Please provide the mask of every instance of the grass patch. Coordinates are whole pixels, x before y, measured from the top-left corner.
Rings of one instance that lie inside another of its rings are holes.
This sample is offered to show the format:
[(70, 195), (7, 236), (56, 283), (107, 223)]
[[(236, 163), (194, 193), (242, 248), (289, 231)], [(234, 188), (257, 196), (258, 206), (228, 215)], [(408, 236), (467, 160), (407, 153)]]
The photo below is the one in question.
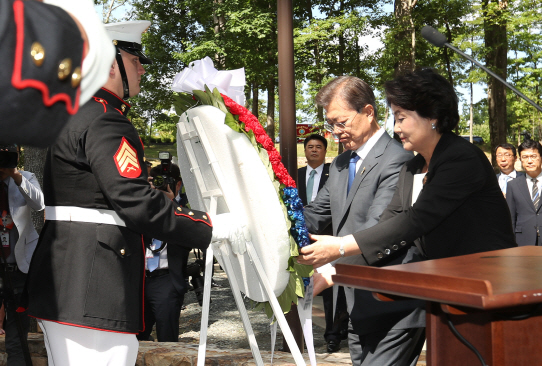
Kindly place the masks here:
[[(161, 151), (168, 151), (173, 156), (177, 156), (177, 147), (176, 143), (172, 143), (170, 144), (158, 144), (147, 146), (145, 146), (145, 157), (149, 160), (154, 163), (153, 159), (159, 160), (158, 159), (158, 153)], [(158, 163), (158, 161), (155, 162)]]

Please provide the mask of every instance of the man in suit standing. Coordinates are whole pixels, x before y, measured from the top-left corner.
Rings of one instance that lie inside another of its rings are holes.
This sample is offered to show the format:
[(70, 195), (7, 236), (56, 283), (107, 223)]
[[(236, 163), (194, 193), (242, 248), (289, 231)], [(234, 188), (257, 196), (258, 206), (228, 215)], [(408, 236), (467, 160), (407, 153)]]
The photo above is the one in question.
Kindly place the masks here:
[[(327, 150), (327, 140), (318, 134), (314, 134), (307, 137), (304, 141), (304, 150), (308, 165), (298, 169), (298, 188), (299, 194), (304, 206), (311, 202), (315, 199), (318, 192), (324, 185), (329, 175), (329, 163), (324, 163)], [(334, 313), (333, 296), (333, 288), (326, 289), (321, 293), (323, 300), (326, 326), (324, 335), (327, 345), (327, 351), (330, 353), (337, 352), (341, 347), (340, 343), (342, 339), (346, 339), (348, 328), (348, 315), (346, 305), (346, 301), (343, 287), (339, 285), (337, 295), (336, 310)], [(331, 225), (327, 230), (329, 235), (332, 235)]]
[(516, 148), (512, 144), (504, 143), (497, 146), (496, 151), (496, 156), (500, 171), (497, 177), (501, 190), (506, 197), (507, 186), (509, 181), (517, 177), (526, 174), (522, 172), (517, 172), (515, 169), (515, 163), (517, 159), (516, 152)]
[(298, 169), (298, 188), (299, 194), (304, 206), (311, 202), (315, 199), (318, 192), (324, 185), (327, 180), (329, 173), (329, 163), (324, 163), (327, 150), (327, 141), (324, 137), (314, 134), (307, 137), (304, 141), (304, 146), (305, 156), (307, 160), (307, 166)]
[[(404, 163), (413, 157), (412, 153), (406, 151), (378, 125), (376, 104), (373, 91), (365, 82), (355, 77), (342, 76), (333, 80), (321, 89), (316, 97), (316, 102), (326, 110), (326, 128), (335, 134), (346, 150), (334, 160), (329, 169), (329, 178), (315, 200), (305, 208), (305, 219), (310, 233), (319, 234), (332, 222), (334, 236), (340, 237), (349, 235), (377, 224), (383, 211), (389, 203), (394, 193), (400, 170)], [(351, 322), (349, 332), (349, 346), (353, 365), (415, 365), (424, 340), (424, 312), (411, 302), (384, 303), (376, 301), (369, 292), (346, 287), (345, 291)], [(331, 276), (335, 268), (321, 269), (315, 277), (315, 293), (332, 284)], [(338, 260), (347, 263), (365, 264), (359, 255)], [(406, 261), (403, 255), (388, 264), (394, 264)], [(312, 239), (318, 241), (322, 237), (312, 234)], [(340, 246), (339, 254), (344, 257), (344, 248)]]
[(542, 224), (542, 219), (539, 215), (540, 209), (540, 195), (542, 183), (542, 146), (538, 141), (526, 140), (518, 147), (521, 162), (526, 174), (508, 182), (506, 198), (511, 214), (513, 227), (516, 238), (516, 241), (519, 246), (530, 245), (540, 245), (540, 228)]
[(17, 145), (0, 146), (0, 237), (2, 242), (0, 266), (0, 276), (4, 285), (4, 299), (7, 317), (5, 327), (6, 337), (5, 342), (8, 359), (8, 365), (25, 365), (24, 351), (18, 329), (17, 322), (21, 323), (23, 333), (23, 339), (27, 337), (29, 326), (27, 313), (16, 313), (24, 286), (31, 258), (38, 240), (38, 234), (33, 225), (31, 217), (31, 209), (38, 211), (44, 210), (44, 200), (42, 191), (37, 179), (33, 173), (17, 170), (18, 150)]

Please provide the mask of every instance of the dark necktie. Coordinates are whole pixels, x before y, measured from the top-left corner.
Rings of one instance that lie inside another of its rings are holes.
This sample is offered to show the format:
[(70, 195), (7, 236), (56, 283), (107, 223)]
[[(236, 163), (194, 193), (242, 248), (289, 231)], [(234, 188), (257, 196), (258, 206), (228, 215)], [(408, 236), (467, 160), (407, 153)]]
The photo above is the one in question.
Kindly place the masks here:
[(309, 179), (308, 180), (306, 189), (307, 195), (307, 203), (309, 203), (312, 201), (312, 197), (314, 184), (314, 177), (316, 173), (317, 172), (313, 169), (310, 173)]
[[(5, 182), (1, 180), (0, 185), (0, 217), (2, 218), (2, 222), (0, 226), (0, 231), (8, 232), (13, 225), (6, 227), (5, 228), (4, 224), (8, 225), (4, 221), (5, 218), (10, 215), (9, 207), (8, 188)], [(11, 251), (10, 246), (8, 241), (6, 242), (2, 241), (3, 253), (5, 259), (10, 255)], [(2, 240), (7, 240), (8, 236), (2, 236)]]
[(349, 164), (349, 173), (347, 191), (347, 196), (349, 192), (356, 174), (356, 164), (357, 162), (360, 158), (357, 154), (356, 152), (352, 152), (352, 153)]
[(539, 192), (537, 184), (537, 179), (535, 178), (531, 178), (532, 182), (533, 182), (532, 193), (532, 199), (535, 209), (538, 209), (540, 198)]

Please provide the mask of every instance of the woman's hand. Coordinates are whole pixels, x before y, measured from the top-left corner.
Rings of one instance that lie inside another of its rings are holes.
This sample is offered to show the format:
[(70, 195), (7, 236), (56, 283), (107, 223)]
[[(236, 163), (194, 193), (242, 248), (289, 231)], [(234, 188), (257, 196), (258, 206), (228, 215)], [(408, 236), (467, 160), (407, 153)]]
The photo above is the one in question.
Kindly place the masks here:
[(312, 265), (316, 268), (333, 261), (340, 257), (339, 251), (342, 238), (324, 235), (313, 235), (309, 234), (310, 238), (316, 242), (300, 249), (300, 254), (297, 258), (297, 262), (301, 264)]
[(338, 237), (322, 235), (313, 235), (309, 234), (310, 238), (316, 242), (299, 250), (300, 254), (297, 259), (298, 263), (303, 264), (312, 265), (316, 268), (333, 261), (341, 257), (340, 250), (342, 244), (344, 251), (344, 256), (359, 255), (361, 251), (353, 235), (349, 235), (342, 237)]

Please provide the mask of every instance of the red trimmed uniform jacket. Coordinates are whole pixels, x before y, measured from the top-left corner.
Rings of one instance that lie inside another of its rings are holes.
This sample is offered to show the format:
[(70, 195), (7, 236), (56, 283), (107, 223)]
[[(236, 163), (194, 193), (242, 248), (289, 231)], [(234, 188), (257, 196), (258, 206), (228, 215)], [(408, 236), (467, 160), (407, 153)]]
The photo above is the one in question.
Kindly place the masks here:
[(119, 332), (136, 333), (143, 329), (144, 255), (143, 234), (166, 241), (171, 245), (204, 249), (210, 244), (212, 229), (210, 219), (205, 213), (183, 208), (166, 197), (163, 192), (151, 188), (147, 180), (147, 173), (143, 159), (143, 147), (135, 128), (125, 116), (129, 109), (128, 105), (112, 92), (101, 89), (70, 121), (48, 153), (44, 179), (45, 206), (69, 206), (113, 210), (126, 222), (126, 227), (107, 224), (46, 220), (31, 263), (27, 284), (30, 316), (72, 325)]
[[(70, 61), (72, 66), (70, 72), (80, 71), (83, 59), (83, 43), (78, 27), (68, 13), (58, 7), (36, 1), (0, 0), (0, 58), (2, 62), (0, 69), (0, 131), (0, 142), (26, 144), (34, 146), (45, 147), (53, 142), (71, 115), (75, 114), (79, 106), (80, 85), (78, 81), (72, 83), (72, 75), (59, 78), (58, 73), (60, 61)], [(33, 52), (42, 49), (43, 57), (34, 59)]]

